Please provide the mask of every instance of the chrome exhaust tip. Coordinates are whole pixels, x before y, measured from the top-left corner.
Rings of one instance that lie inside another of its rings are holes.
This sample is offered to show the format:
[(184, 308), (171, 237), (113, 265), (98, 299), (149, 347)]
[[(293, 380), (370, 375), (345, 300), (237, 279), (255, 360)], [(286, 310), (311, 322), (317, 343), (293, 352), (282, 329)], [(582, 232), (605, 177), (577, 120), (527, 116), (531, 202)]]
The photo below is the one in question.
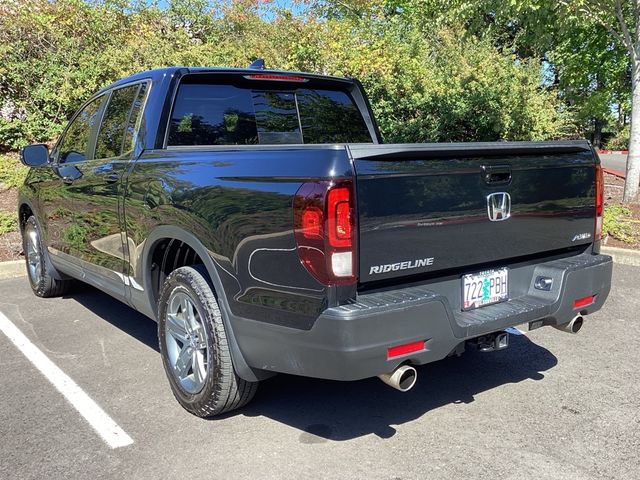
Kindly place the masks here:
[(573, 318), (570, 322), (560, 325), (553, 326), (557, 329), (569, 333), (573, 334), (577, 334), (581, 329), (583, 325), (584, 320), (582, 315), (578, 315)]
[(414, 386), (417, 380), (417, 372), (415, 368), (407, 365), (404, 365), (399, 367), (391, 373), (378, 375), (378, 378), (388, 385), (402, 392), (407, 392)]

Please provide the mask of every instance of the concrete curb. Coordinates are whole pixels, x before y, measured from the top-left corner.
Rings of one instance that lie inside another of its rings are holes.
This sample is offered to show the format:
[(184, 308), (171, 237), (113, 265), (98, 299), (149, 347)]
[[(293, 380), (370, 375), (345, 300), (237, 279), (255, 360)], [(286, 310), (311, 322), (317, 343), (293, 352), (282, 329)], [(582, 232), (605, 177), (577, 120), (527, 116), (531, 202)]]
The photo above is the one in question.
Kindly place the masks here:
[(27, 275), (26, 274), (25, 260), (16, 260), (10, 261), (0, 262), (0, 279), (14, 278)]
[(602, 170), (606, 173), (610, 174), (623, 179), (626, 179), (626, 175), (624, 172), (606, 167), (602, 167)]
[(640, 251), (622, 248), (615, 247), (601, 246), (601, 253), (612, 256), (614, 262), (622, 264), (636, 266), (640, 266)]
[(622, 155), (628, 155), (628, 150), (597, 150), (598, 154), (611, 155), (611, 154)]

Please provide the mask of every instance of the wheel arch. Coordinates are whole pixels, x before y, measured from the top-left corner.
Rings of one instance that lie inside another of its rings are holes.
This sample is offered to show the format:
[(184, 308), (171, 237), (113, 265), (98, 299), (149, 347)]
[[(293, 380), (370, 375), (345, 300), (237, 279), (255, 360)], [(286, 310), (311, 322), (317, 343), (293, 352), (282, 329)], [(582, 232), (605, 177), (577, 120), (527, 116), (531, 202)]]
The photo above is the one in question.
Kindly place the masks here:
[(154, 276), (152, 272), (154, 257), (157, 258), (157, 248), (166, 241), (174, 241), (181, 242), (195, 252), (204, 266), (209, 277), (208, 279), (221, 309), (223, 321), (227, 334), (234, 367), (238, 375), (246, 381), (258, 381), (272, 375), (268, 372), (254, 369), (247, 364), (236, 340), (232, 323), (233, 316), (216, 266), (209, 252), (199, 239), (189, 232), (177, 226), (162, 225), (155, 228), (146, 240), (142, 255), (142, 279), (149, 303), (157, 320), (157, 292), (154, 286)]
[[(18, 208), (18, 218), (19, 222), (20, 232), (23, 233), (27, 221), (29, 217), (33, 215), (35, 217), (34, 211), (30, 203), (26, 201), (20, 201)], [(37, 217), (36, 220), (37, 222)]]

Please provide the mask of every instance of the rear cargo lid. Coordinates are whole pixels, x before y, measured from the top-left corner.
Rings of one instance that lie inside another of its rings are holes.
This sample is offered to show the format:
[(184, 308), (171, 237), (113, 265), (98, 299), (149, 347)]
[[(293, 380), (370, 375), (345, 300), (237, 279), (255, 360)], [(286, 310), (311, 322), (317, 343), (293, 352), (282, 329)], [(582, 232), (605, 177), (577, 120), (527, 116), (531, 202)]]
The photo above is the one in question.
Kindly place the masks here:
[(595, 214), (595, 158), (588, 142), (524, 142), (400, 145), (350, 145), (356, 173), (359, 228), (359, 277), (361, 283), (457, 268), (493, 264), (507, 267), (511, 259), (587, 244), (593, 241)]

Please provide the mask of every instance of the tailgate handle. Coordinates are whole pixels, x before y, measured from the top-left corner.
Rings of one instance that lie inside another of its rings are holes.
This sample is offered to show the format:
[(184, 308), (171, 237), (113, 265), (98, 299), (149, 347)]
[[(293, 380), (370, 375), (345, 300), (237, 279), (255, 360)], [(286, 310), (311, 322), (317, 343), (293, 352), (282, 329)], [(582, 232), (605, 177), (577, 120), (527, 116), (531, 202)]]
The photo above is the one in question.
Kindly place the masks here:
[(511, 166), (509, 165), (482, 165), (481, 168), (481, 174), (484, 181), (488, 184), (505, 184), (510, 182), (512, 177)]

